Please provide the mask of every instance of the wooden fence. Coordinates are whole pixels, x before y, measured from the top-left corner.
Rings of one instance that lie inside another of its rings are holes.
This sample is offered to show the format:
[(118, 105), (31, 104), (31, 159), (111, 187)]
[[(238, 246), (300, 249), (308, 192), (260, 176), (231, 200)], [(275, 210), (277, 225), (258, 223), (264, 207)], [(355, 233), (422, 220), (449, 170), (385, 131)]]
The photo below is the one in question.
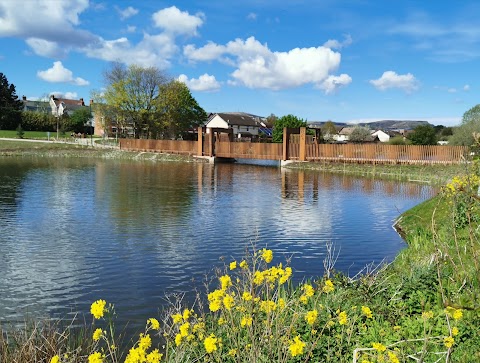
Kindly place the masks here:
[(215, 144), (215, 156), (220, 157), (233, 158), (254, 159), (277, 160), (282, 160), (282, 149), (283, 145), (279, 143), (262, 143), (240, 142), (216, 141)]
[(197, 141), (171, 140), (162, 140), (140, 139), (120, 139), (119, 141), (120, 149), (124, 150), (128, 150), (158, 152), (176, 154), (192, 155), (196, 155), (197, 151)]

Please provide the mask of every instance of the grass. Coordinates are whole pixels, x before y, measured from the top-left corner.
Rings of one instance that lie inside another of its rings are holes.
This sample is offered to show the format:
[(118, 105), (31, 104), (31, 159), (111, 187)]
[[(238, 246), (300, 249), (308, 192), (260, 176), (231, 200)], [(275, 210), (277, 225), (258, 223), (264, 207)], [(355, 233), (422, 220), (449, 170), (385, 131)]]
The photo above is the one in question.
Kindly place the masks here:
[[(52, 139), (56, 136), (56, 132), (50, 132), (50, 136), (48, 136), (48, 133), (43, 131), (24, 131), (23, 139), (28, 139), (47, 140), (48, 138)], [(17, 131), (13, 130), (0, 130), (0, 138), (18, 138)]]

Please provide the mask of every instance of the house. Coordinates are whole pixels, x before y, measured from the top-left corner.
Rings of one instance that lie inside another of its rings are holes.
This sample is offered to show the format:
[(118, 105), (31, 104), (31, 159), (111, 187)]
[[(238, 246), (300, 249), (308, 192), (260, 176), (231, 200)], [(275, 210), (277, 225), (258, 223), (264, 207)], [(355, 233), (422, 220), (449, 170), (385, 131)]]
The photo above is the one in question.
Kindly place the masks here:
[(380, 142), (385, 143), (383, 142), (388, 142), (390, 139), (390, 135), (387, 133), (381, 130), (372, 131), (371, 135), (375, 137), (376, 136), (377, 136)]
[(348, 142), (349, 138), (355, 127), (344, 127), (335, 135), (333, 135), (333, 139), (335, 142), (342, 143)]
[(23, 107), (23, 111), (45, 113), (47, 114), (51, 112), (51, 110), (50, 105), (48, 101), (32, 100), (27, 100), (27, 99), (26, 95), (22, 97)]
[(258, 137), (260, 128), (265, 128), (266, 126), (263, 117), (241, 112), (233, 112), (229, 113), (211, 113), (206, 124), (205, 125), (207, 129), (207, 133), (209, 133), (210, 129), (217, 128), (231, 130), (235, 138), (254, 138)]
[(57, 117), (61, 116), (65, 114), (71, 115), (75, 110), (81, 107), (86, 107), (83, 98), (81, 98), (78, 100), (66, 99), (62, 98), (58, 98), (51, 94), (49, 102), (52, 114)]

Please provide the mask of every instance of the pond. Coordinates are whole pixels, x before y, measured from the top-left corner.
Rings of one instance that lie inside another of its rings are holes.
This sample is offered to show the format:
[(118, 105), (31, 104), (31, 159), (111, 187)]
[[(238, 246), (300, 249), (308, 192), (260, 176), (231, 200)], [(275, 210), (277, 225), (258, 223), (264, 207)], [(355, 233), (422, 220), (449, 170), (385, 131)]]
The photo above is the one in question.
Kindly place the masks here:
[(244, 256), (246, 248), (266, 246), (274, 251), (274, 264), (290, 258), (295, 282), (322, 275), (327, 243), (333, 243), (338, 257), (335, 268), (353, 277), (368, 264), (392, 260), (405, 244), (391, 226), (399, 214), (435, 194), (435, 188), (424, 185), (304, 171), (286, 170), (270, 166), (227, 164), (124, 162), (97, 160), (3, 158), (0, 162), (0, 321), (7, 322), (21, 321), (25, 317), (68, 317), (80, 312), (88, 313), (91, 302), (101, 298), (115, 304), (120, 323), (143, 324), (148, 317), (157, 316), (168, 294), (184, 293), (187, 300), (194, 296), (195, 289), (202, 289), (206, 274), (212, 276), (212, 270)]

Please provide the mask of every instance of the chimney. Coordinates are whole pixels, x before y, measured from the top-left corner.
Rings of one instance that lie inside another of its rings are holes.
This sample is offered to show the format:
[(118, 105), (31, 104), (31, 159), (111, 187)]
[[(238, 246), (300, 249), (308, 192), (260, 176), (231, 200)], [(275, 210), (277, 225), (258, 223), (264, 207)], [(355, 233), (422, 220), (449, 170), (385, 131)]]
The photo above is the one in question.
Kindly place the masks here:
[(85, 105), (84, 102), (83, 98), (80, 98), (81, 105), (84, 106)]
[(27, 97), (26, 96), (22, 96), (23, 101), (27, 101)]

